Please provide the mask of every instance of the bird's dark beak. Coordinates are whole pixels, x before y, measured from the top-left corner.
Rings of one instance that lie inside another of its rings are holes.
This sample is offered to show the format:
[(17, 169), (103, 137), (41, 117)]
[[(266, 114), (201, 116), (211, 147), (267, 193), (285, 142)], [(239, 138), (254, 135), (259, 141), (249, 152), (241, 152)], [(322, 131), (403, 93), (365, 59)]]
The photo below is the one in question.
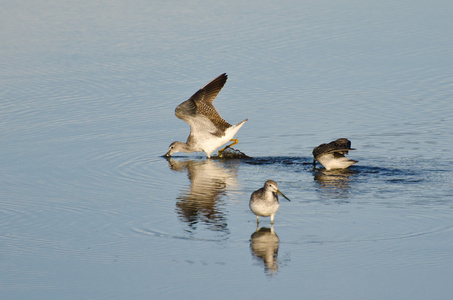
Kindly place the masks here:
[(284, 195), (281, 191), (277, 190), (277, 193), (283, 196), (286, 200), (291, 201), (291, 200)]

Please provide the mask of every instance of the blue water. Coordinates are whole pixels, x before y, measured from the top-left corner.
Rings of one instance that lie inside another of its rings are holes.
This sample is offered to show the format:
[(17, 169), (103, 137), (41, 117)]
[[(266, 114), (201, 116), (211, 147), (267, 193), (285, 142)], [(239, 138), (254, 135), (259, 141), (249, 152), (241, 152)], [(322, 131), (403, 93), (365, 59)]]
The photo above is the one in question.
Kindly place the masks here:
[[(255, 298), (360, 299), (452, 299), (451, 279), (453, 275), (453, 132), (453, 42), (451, 38), (453, 3), (446, 1), (279, 1), (224, 2), (196, 1), (34, 1), (2, 1), (0, 15), (0, 299), (208, 299)], [(170, 160), (161, 157), (173, 140), (186, 141), (190, 126), (173, 116), (175, 107), (223, 71), (230, 77), (214, 103), (224, 119), (231, 123), (249, 119), (239, 132), (236, 148), (252, 158), (239, 160), (206, 159), (204, 153), (177, 154)], [(327, 172), (319, 166), (313, 170), (311, 151), (316, 146), (344, 136), (350, 139), (355, 149), (348, 157), (360, 161), (345, 172)], [(272, 231), (269, 218), (262, 218), (259, 227), (248, 207), (249, 196), (268, 179), (274, 179), (291, 202), (282, 201)]]

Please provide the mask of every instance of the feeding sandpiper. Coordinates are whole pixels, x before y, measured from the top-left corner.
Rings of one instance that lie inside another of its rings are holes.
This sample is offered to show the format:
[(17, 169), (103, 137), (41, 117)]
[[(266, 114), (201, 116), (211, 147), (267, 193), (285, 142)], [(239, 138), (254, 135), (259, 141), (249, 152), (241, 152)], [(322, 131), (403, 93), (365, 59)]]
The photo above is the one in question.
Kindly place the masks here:
[(232, 138), (247, 120), (246, 119), (235, 125), (231, 125), (222, 118), (213, 105), (214, 100), (226, 82), (228, 76), (224, 73), (214, 79), (199, 90), (189, 99), (183, 102), (176, 108), (175, 113), (176, 117), (188, 123), (191, 128), (190, 135), (185, 143), (177, 141), (170, 144), (169, 149), (165, 156), (170, 157), (173, 153), (180, 152), (190, 153), (193, 152), (204, 151), (209, 159), (214, 151), (229, 141), (234, 142), (218, 152), (220, 157), (222, 151), (236, 144), (238, 140)]
[(351, 143), (348, 139), (344, 138), (340, 138), (327, 144), (322, 144), (314, 148), (312, 152), (314, 157), (313, 165), (315, 166), (317, 161), (323, 165), (327, 170), (336, 169), (344, 169), (358, 162), (358, 161), (350, 159), (344, 156), (349, 153), (347, 152), (355, 149), (351, 147)]

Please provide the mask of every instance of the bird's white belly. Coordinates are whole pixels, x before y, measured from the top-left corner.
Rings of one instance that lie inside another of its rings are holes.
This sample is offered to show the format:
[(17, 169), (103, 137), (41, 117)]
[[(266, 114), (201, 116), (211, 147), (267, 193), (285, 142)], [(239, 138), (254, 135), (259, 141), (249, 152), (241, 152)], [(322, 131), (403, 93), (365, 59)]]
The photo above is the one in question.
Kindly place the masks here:
[(250, 208), (254, 214), (265, 217), (271, 216), (277, 212), (279, 208), (279, 204), (278, 202), (270, 203), (262, 202), (258, 202), (260, 203), (252, 203), (250, 204)]
[(348, 167), (356, 162), (356, 161), (348, 159), (347, 157), (339, 157), (335, 158), (333, 155), (329, 154), (318, 157), (318, 161), (328, 170), (333, 169), (343, 169)]
[(232, 127), (227, 129), (224, 136), (220, 137), (212, 134), (208, 134), (201, 136), (199, 136), (197, 141), (197, 145), (196, 145), (199, 150), (199, 151), (203, 151), (207, 153), (209, 156), (213, 152), (218, 148), (225, 144), (232, 139), (237, 131), (238, 130), (232, 130), (233, 128)]
[(210, 155), (210, 154), (223, 145), (228, 142), (231, 138), (223, 137), (219, 138), (218, 136), (208, 134), (200, 138), (198, 138), (195, 148), (199, 151), (203, 151)]

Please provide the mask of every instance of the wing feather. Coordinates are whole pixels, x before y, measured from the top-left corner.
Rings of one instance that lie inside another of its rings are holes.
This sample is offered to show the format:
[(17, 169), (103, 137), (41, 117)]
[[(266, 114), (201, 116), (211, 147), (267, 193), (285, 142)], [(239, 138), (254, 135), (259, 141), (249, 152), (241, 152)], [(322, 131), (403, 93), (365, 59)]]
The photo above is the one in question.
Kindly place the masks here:
[[(201, 115), (206, 117), (212, 124), (212, 126), (207, 126), (206, 130), (207, 130), (212, 134), (219, 136), (223, 136), (226, 129), (232, 126), (223, 119), (215, 108), (212, 103), (226, 82), (228, 76), (224, 73), (212, 80), (188, 99), (176, 107), (175, 113), (176, 117), (185, 121), (191, 126), (191, 133), (200, 133), (203, 129), (203, 127), (199, 125), (197, 120), (200, 120)], [(201, 124), (206, 127), (205, 121)]]
[(315, 158), (320, 155), (323, 154), (335, 153), (346, 154), (351, 150), (356, 150), (353, 148), (351, 148), (351, 143), (348, 139), (344, 138), (340, 138), (327, 144), (322, 144), (318, 146), (313, 149), (313, 155)]

